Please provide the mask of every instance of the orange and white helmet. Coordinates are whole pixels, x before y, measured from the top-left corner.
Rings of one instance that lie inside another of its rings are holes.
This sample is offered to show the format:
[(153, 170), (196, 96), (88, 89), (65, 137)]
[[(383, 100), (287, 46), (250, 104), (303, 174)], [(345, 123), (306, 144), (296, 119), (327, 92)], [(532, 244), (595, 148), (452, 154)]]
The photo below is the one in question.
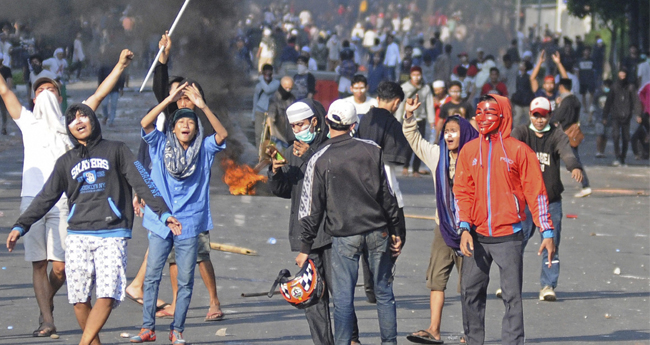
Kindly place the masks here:
[(279, 284), (281, 293), (285, 300), (298, 309), (302, 309), (315, 304), (322, 296), (324, 292), (324, 285), (322, 279), (318, 273), (313, 261), (309, 258), (302, 268), (293, 278), (289, 278), (291, 273), (285, 269), (281, 270), (271, 291), (275, 290), (275, 286)]

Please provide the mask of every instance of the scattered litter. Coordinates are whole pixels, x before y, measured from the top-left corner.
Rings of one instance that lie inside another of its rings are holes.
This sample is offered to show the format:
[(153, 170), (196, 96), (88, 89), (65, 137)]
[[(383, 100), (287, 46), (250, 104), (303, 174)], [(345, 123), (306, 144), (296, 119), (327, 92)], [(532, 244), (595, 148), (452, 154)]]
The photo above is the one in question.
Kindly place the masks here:
[(612, 317), (611, 314), (607, 313), (606, 312), (605, 317), (606, 319), (610, 319)]
[(245, 195), (241, 197), (241, 202), (243, 203), (250, 204), (252, 201), (252, 196), (248, 195)]
[(0, 217), (3, 217), (4, 216), (4, 212), (0, 211)]
[(215, 334), (217, 336), (225, 336), (230, 335), (226, 333), (227, 328), (222, 328), (218, 330)]
[(647, 277), (635, 276), (629, 275), (621, 275), (622, 278), (635, 279), (639, 280), (643, 280), (650, 279)]
[(460, 339), (458, 338), (460, 337), (451, 335), (446, 338), (450, 341), (457, 341)]
[(132, 336), (128, 333), (124, 332), (125, 333), (121, 333), (120, 336), (122, 338), (129, 338)]
[(586, 315), (585, 314), (584, 319), (587, 319), (589, 317)]
[(2, 267), (2, 270), (6, 270), (6, 267)]
[(635, 237), (648, 237), (648, 235), (646, 234), (641, 234), (637, 233), (636, 235), (635, 233)]
[(270, 237), (267, 241), (268, 244), (276, 244), (277, 242), (277, 241), (274, 237)]
[(235, 218), (235, 224), (238, 226), (243, 226), (245, 223), (245, 215), (241, 214), (236, 214), (234, 218)]
[(614, 235), (609, 234), (597, 233), (593, 233), (593, 231), (590, 235), (590, 236), (603, 237), (611, 237)]
[(50, 335), (50, 338), (53, 339), (59, 339), (60, 337), (58, 334), (54, 333)]
[(616, 252), (620, 252), (620, 249), (616, 249)]
[(574, 214), (568, 214), (567, 213), (566, 218), (573, 219), (577, 219), (578, 217), (578, 215)]
[(12, 330), (13, 328), (13, 326), (8, 326), (7, 328), (8, 330)]
[(613, 272), (615, 275), (620, 275), (621, 273), (621, 272), (620, 268), (616, 267)]

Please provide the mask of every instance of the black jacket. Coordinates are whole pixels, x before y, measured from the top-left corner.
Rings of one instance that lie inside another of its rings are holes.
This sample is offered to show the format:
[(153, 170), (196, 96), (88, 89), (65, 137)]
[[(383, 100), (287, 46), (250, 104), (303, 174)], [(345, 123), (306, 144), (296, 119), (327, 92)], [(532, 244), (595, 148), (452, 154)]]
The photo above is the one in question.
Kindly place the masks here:
[(399, 221), (397, 201), (388, 184), (385, 172), (381, 148), (372, 141), (353, 138), (347, 135), (341, 135), (327, 141), (321, 149), (311, 157), (307, 166), (300, 201), (299, 216), (302, 229), (302, 253), (309, 254), (324, 217), (325, 231), (332, 236), (339, 237), (353, 236), (375, 230), (386, 229), (390, 235), (402, 236), (399, 232)]
[(411, 155), (411, 149), (402, 131), (402, 126), (389, 111), (382, 108), (374, 107), (365, 115), (361, 118), (357, 134), (359, 138), (371, 140), (382, 148), (384, 161), (390, 164), (401, 165), (406, 164)]
[(560, 175), (560, 158), (564, 161), (568, 172), (577, 168), (582, 169), (581, 164), (575, 156), (569, 142), (568, 136), (559, 128), (552, 125), (550, 131), (544, 133), (540, 139), (527, 125), (522, 125), (513, 129), (511, 136), (516, 139), (525, 143), (537, 154), (548, 196), (549, 202), (561, 200), (561, 194), (564, 190)]
[(581, 103), (576, 95), (570, 94), (562, 99), (560, 104), (554, 112), (551, 121), (553, 123), (559, 123), (564, 130), (568, 129), (572, 124), (579, 122), (580, 116)]
[[(287, 199), (291, 198), (291, 211), (289, 223), (289, 240), (292, 251), (300, 251), (302, 243), (301, 238), (302, 229), (298, 217), (303, 180), (307, 165), (309, 160), (323, 142), (327, 142), (328, 127), (324, 122), (326, 112), (322, 105), (316, 101), (306, 99), (298, 102), (305, 102), (311, 107), (318, 119), (318, 132), (308, 151), (301, 157), (293, 155), (293, 144), (285, 151), (289, 153), (286, 158), (287, 164), (277, 173), (273, 175), (272, 167), (269, 167), (268, 175), (269, 177), (268, 184), (273, 194), (279, 197)], [(321, 222), (318, 233), (313, 242), (312, 249), (321, 248), (331, 243), (331, 236), (324, 231), (324, 223)]]
[(628, 83), (619, 81), (613, 83), (610, 91), (607, 97), (604, 109), (603, 110), (603, 118), (610, 122), (614, 120), (624, 123), (628, 123), (633, 115), (635, 107), (635, 102), (637, 95), (630, 88)]
[(115, 237), (130, 237), (134, 217), (131, 187), (135, 189), (137, 193), (147, 200), (147, 205), (164, 221), (171, 215), (169, 210), (157, 188), (142, 164), (137, 161), (125, 143), (102, 139), (100, 126), (95, 114), (89, 107), (79, 104), (70, 107), (66, 114), (66, 119), (70, 113), (75, 114), (77, 110), (88, 115), (92, 126), (92, 132), (86, 146), (82, 145), (68, 132), (69, 136), (75, 147), (57, 160), (53, 171), (40, 193), (36, 196), (28, 208), (19, 218), (14, 226), (23, 229), (23, 234), (27, 232), (32, 225), (46, 214), (56, 203), (64, 192), (67, 194), (69, 210), (68, 227), (69, 232), (79, 231), (85, 234), (97, 232), (109, 232), (116, 233)]

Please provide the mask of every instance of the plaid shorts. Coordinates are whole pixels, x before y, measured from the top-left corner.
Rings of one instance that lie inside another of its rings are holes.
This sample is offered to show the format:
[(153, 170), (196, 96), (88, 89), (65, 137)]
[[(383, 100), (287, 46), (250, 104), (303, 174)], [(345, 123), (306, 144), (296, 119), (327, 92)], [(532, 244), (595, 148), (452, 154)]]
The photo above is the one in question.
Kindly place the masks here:
[(116, 308), (124, 299), (127, 282), (126, 276), (127, 254), (127, 239), (120, 237), (102, 237), (83, 235), (68, 234), (65, 241), (66, 246), (65, 255), (68, 297), (70, 304), (83, 303), (90, 300), (94, 286), (96, 298), (111, 298), (115, 300), (112, 308)]

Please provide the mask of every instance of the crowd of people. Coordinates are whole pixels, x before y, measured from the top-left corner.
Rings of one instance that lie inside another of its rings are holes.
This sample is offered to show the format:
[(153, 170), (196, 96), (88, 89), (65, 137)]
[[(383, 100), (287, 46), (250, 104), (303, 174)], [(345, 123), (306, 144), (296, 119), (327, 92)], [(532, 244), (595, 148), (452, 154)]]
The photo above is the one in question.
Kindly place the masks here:
[[(233, 55), (243, 72), (259, 72), (253, 98), (256, 143), (261, 155), (270, 157), (269, 185), (274, 195), (291, 200), (289, 227), (290, 250), (297, 252), (296, 263), (319, 283), (283, 293), (286, 299), (304, 311), (315, 344), (359, 344), (359, 330), (353, 304), (360, 265), (366, 298), (376, 304), (382, 344), (397, 344), (396, 300), (393, 291), (395, 263), (407, 244), (404, 199), (396, 175), (420, 177), (431, 174), (435, 188), (436, 222), (426, 278), (430, 294), (430, 325), (407, 336), (414, 343), (442, 344), (440, 332), (445, 291), (454, 265), (459, 272), (464, 344), (484, 344), (485, 311), (490, 268), (493, 262), (500, 268), (500, 289), (496, 292), (506, 306), (501, 339), (504, 344), (524, 344), (522, 293), (524, 248), (537, 230), (541, 237), (540, 301), (555, 301), (559, 275), (563, 184), (560, 177), (560, 159), (582, 188), (574, 197), (587, 197), (592, 191), (578, 148), (584, 137), (580, 125), (581, 116), (594, 123), (599, 157), (604, 155), (607, 128), (611, 128), (617, 165), (625, 164), (629, 140), (638, 159), (647, 159), (650, 98), (650, 62), (633, 45), (612, 79), (604, 78), (604, 44), (599, 38), (592, 47), (566, 39), (560, 49), (559, 38), (547, 33), (544, 40), (519, 35), (505, 48), (492, 51), (476, 48), (472, 57), (464, 50), (454, 56), (454, 42), (463, 37), (462, 15), (433, 15), (427, 25), (414, 19), (417, 7), (365, 1), (364, 18), (343, 5), (330, 14), (272, 6), (238, 26), (239, 35), (233, 43)], [(174, 344), (184, 344), (185, 321), (192, 294), (196, 264), (211, 296), (206, 322), (223, 318), (209, 252), (209, 231), (213, 226), (210, 208), (210, 170), (216, 154), (226, 148), (228, 132), (209, 108), (201, 85), (188, 77), (169, 77), (168, 66), (172, 42), (166, 32), (159, 40), (157, 48), (165, 47), (154, 72), (154, 91), (158, 103), (140, 120), (142, 140), (137, 157), (121, 142), (103, 139), (96, 109), (119, 91), (125, 71), (135, 57), (131, 50), (123, 50), (116, 65), (102, 70), (97, 91), (82, 103), (65, 106), (65, 73), (78, 72), (83, 59), (82, 42), (71, 62), (65, 60), (65, 49), (55, 49), (51, 59), (29, 56), (31, 110), (23, 106), (12, 90), (11, 73), (3, 69), (0, 84), (1, 103), (23, 133), (24, 155), (20, 215), (6, 241), (10, 252), (23, 237), (26, 260), (32, 262), (35, 294), (41, 316), (33, 337), (56, 335), (52, 298), (67, 280), (68, 298), (82, 331), (80, 344), (100, 344), (99, 333), (112, 311), (127, 297), (144, 306), (141, 332), (129, 340), (133, 343), (156, 341), (156, 318), (172, 318), (168, 339)], [(148, 230), (149, 248), (136, 278), (127, 286), (126, 249), (136, 214)], [(316, 70), (338, 74), (338, 97), (326, 107), (318, 101)], [(171, 305), (157, 298), (165, 263), (169, 263), (174, 295)], [(640, 125), (630, 140), (630, 121), (634, 116)], [(115, 115), (105, 110), (104, 125), (111, 125)], [(126, 14), (122, 20), (124, 31), (133, 23)], [(330, 298), (333, 305), (333, 323), (330, 314)], [(322, 30), (328, 22), (333, 31)]]

